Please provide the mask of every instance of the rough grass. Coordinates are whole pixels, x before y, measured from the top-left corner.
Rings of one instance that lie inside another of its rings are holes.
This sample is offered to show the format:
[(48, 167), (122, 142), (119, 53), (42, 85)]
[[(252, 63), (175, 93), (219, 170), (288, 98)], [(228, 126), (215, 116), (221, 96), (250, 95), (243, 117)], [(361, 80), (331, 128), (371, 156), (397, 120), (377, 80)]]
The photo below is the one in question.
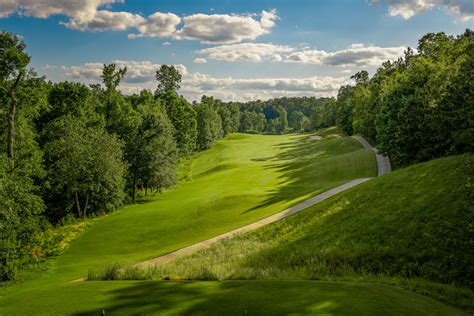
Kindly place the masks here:
[(210, 248), (167, 264), (159, 266), (148, 272), (148, 277), (156, 279), (230, 280), (241, 279), (317, 279), (363, 280), (374, 282), (384, 282), (406, 287), (468, 309), (473, 310), (474, 297), (472, 291), (474, 276), (474, 252), (474, 227), (474, 200), (473, 196), (474, 156), (465, 155), (445, 158), (399, 170), (352, 189), (293, 216), (250, 233), (215, 245)]
[(88, 271), (96, 271), (112, 262), (123, 264), (147, 260), (243, 226), (280, 211), (305, 199), (356, 178), (376, 176), (376, 165), (373, 151), (363, 149), (357, 141), (347, 137), (336, 138), (330, 137), (322, 141), (310, 141), (306, 135), (287, 135), (279, 136), (234, 134), (219, 142), (212, 148), (183, 163), (181, 174), (182, 183), (176, 188), (150, 198), (148, 202), (126, 207), (119, 212), (103, 218), (70, 244), (66, 252), (50, 262), (52, 268), (40, 278), (0, 290), (0, 302), (12, 312), (16, 307), (14, 298), (30, 294), (29, 305), (34, 306), (43, 306), (44, 288), (51, 292), (60, 291), (60, 285), (87, 275)]

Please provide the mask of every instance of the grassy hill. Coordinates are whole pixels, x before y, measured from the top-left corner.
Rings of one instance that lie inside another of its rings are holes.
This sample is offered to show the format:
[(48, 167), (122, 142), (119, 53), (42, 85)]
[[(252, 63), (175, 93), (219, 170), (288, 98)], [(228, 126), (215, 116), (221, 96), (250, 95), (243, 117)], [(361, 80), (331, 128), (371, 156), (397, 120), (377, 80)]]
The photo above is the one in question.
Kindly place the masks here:
[(157, 268), (150, 276), (159, 279), (191, 279), (204, 280), (262, 279), (359, 280), (393, 283), (416, 289), (452, 303), (472, 309), (472, 291), (438, 285), (442, 284), (467, 288), (472, 287), (474, 253), (469, 249), (474, 249), (473, 228), (474, 211), (472, 183), (474, 174), (474, 156), (466, 155), (440, 159), (399, 170), (352, 189), (291, 217), (272, 224), (256, 231), (218, 244), (208, 249)]
[(152, 258), (245, 225), (282, 210), (305, 199), (356, 178), (376, 176), (376, 165), (373, 152), (366, 150), (356, 141), (348, 137), (339, 137), (335, 129), (325, 131), (326, 138), (322, 141), (313, 141), (302, 135), (289, 135), (279, 136), (234, 134), (219, 142), (212, 148), (183, 163), (181, 178), (185, 180), (176, 188), (151, 198), (148, 202), (127, 207), (117, 213), (104, 217), (73, 242), (64, 254), (51, 261), (51, 268), (40, 278), (0, 290), (0, 307), (8, 306), (14, 311), (18, 306), (12, 303), (15, 297), (32, 296), (33, 306), (42, 306), (43, 291), (61, 291), (58, 285), (85, 276), (90, 268), (102, 267), (112, 262), (131, 263)]
[[(395, 172), (334, 197), (297, 215), (275, 223), (257, 231), (225, 242), (152, 271), (148, 276), (154, 279), (191, 279), (224, 281), (101, 281), (69, 282), (86, 275), (88, 270), (102, 267), (112, 263), (131, 263), (150, 258), (249, 223), (351, 179), (375, 175), (376, 169), (373, 152), (364, 149), (353, 139), (336, 135), (330, 130), (324, 132), (326, 137), (323, 141), (310, 141), (304, 136), (232, 135), (213, 148), (182, 164), (181, 178), (186, 180), (177, 187), (142, 204), (128, 207), (121, 212), (101, 220), (71, 244), (67, 252), (52, 263), (53, 267), (41, 278), (0, 290), (0, 315), (42, 315), (57, 314), (96, 315), (105, 310), (107, 314), (267, 314), (312, 313), (365, 315), (369, 314), (406, 315), (463, 315), (467, 312), (446, 305), (435, 300), (398, 287), (357, 281), (385, 282), (405, 286), (406, 279), (417, 286), (421, 283), (423, 292), (462, 306), (471, 296), (470, 291), (440, 285), (444, 277), (463, 286), (470, 272), (461, 272), (449, 267), (450, 258), (460, 259), (452, 267), (463, 268), (470, 255), (466, 253), (464, 258), (457, 255), (468, 245), (471, 219), (466, 208), (471, 198), (467, 174), (472, 174), (472, 158), (468, 156), (447, 158)], [(425, 281), (434, 275), (438, 275), (437, 283)]]

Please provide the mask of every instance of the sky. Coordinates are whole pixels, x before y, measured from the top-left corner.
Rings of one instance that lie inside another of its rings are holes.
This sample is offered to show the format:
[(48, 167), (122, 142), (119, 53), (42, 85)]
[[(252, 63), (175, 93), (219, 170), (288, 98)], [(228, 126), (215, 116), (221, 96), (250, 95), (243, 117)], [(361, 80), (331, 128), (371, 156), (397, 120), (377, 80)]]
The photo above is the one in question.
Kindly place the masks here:
[(350, 83), (350, 75), (364, 69), (373, 74), (383, 61), (398, 59), (408, 47), (416, 48), (418, 39), (427, 33), (444, 31), (449, 34), (457, 35), (474, 26), (474, 0), (205, 0), (0, 0), (0, 29), (18, 34), (27, 43), (27, 51), (32, 57), (31, 66), (40, 74), (53, 81), (77, 81), (89, 84), (99, 82), (103, 63), (115, 63), (121, 67), (127, 66), (127, 74), (119, 88), (125, 94), (137, 93), (142, 89), (156, 88), (155, 73), (161, 64), (173, 64), (182, 73), (183, 79), (180, 91), (189, 101), (198, 100), (205, 94), (227, 101), (242, 101), (289, 96), (336, 96), (339, 86)]

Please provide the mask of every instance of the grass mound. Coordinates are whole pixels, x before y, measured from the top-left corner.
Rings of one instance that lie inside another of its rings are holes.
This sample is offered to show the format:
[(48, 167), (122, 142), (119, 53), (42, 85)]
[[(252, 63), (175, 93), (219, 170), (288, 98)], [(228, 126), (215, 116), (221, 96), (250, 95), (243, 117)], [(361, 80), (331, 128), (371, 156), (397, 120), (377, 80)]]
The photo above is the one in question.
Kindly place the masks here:
[(402, 169), (376, 179), (326, 201), (294, 216), (272, 224), (255, 232), (220, 243), (208, 249), (157, 268), (152, 277), (159, 279), (209, 279), (218, 280), (241, 279), (338, 279), (371, 281), (381, 277), (393, 283), (402, 284), (410, 278), (413, 287), (444, 300), (472, 309), (472, 292), (468, 289), (456, 291), (439, 288), (441, 284), (472, 289), (474, 277), (474, 255), (473, 198), (474, 156), (466, 155), (444, 158)]

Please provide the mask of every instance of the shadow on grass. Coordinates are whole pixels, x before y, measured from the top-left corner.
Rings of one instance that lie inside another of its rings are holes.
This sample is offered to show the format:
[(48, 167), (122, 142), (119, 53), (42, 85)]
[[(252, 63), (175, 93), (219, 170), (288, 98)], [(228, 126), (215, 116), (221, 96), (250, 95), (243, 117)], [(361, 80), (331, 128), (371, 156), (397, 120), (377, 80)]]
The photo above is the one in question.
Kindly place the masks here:
[(252, 161), (266, 163), (264, 168), (276, 169), (280, 173), (278, 186), (268, 191), (266, 198), (262, 203), (243, 212), (246, 213), (276, 203), (294, 200), (306, 196), (313, 196), (332, 188), (357, 178), (371, 177), (375, 176), (376, 165), (373, 153), (365, 149), (356, 141), (347, 137), (340, 138), (327, 138), (320, 141), (315, 141), (308, 138), (299, 138), (294, 141), (277, 144), (280, 153), (272, 157)]
[(238, 281), (216, 282), (173, 282), (151, 281), (149, 282), (121, 282), (118, 289), (106, 291), (102, 290), (96, 294), (103, 295), (105, 301), (103, 307), (88, 310), (74, 315), (101, 315), (103, 310), (108, 315), (268, 315), (309, 314), (323, 315), (454, 315), (463, 314), (462, 312), (425, 297), (397, 288), (381, 285), (361, 283), (331, 282), (297, 281)]
[[(313, 312), (339, 314), (347, 311), (351, 301), (357, 302), (360, 297), (354, 297), (353, 289), (342, 284), (320, 286), (316, 286), (310, 282), (276, 281), (269, 282), (251, 281), (209, 282), (163, 282), (152, 281), (137, 283), (107, 292), (108, 299), (103, 308), (81, 312), (74, 315), (101, 315), (103, 309), (106, 315), (124, 314), (129, 315), (173, 314), (184, 315), (258, 315), (262, 314), (271, 315), (281, 315), (293, 313), (305, 313)], [(342, 300), (344, 304), (338, 304)]]

